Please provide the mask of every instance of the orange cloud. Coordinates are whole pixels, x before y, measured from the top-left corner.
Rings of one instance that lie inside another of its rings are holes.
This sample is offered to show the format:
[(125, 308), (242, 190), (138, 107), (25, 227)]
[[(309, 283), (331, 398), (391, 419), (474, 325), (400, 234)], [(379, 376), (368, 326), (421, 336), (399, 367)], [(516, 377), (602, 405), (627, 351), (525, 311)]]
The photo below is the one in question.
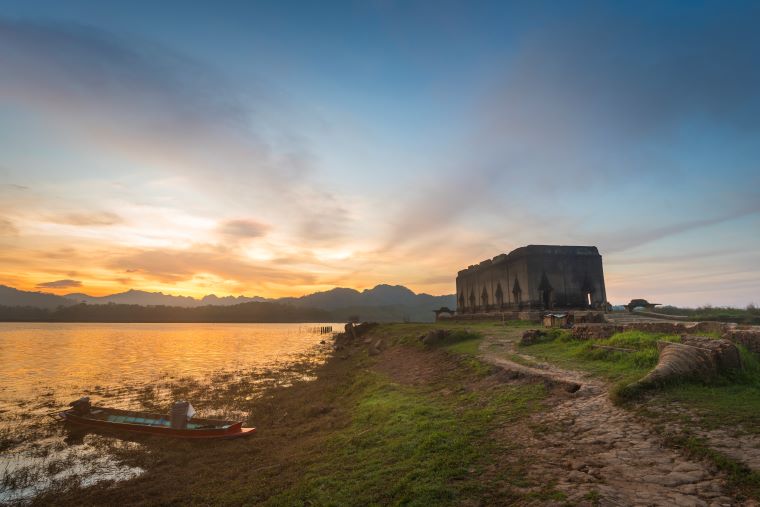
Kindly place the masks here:
[(81, 281), (69, 279), (62, 279), (54, 281), (41, 283), (37, 284), (37, 288), (60, 289), (73, 288), (82, 286)]

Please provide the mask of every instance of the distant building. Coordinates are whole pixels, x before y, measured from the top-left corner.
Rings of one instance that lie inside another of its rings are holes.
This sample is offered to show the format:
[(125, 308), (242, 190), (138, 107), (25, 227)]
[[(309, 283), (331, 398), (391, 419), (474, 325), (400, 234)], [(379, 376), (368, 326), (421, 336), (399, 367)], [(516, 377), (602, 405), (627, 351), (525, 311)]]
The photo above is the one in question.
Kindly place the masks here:
[(595, 246), (584, 246), (528, 245), (471, 266), (459, 272), (456, 280), (457, 296), (457, 314), (528, 310), (567, 309), (604, 309), (606, 296), (601, 256)]

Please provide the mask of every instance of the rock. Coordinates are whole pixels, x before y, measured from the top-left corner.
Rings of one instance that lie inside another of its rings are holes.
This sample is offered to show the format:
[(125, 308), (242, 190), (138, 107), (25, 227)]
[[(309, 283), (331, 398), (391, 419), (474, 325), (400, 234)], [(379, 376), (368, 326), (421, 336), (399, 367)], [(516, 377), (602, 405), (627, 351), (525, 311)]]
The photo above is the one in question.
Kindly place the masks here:
[(760, 329), (751, 329), (745, 330), (737, 329), (735, 330), (730, 330), (723, 334), (720, 338), (728, 340), (734, 343), (743, 345), (750, 351), (760, 355)]
[(671, 472), (668, 476), (671, 481), (675, 481), (677, 486), (688, 484), (693, 484), (700, 481), (704, 476), (701, 472), (695, 472), (697, 471), (689, 473), (679, 472)]
[(672, 470), (675, 472), (691, 472), (696, 471), (701, 469), (699, 465), (693, 463), (686, 462), (675, 465)]
[(572, 330), (573, 338), (579, 340), (601, 339), (605, 339), (610, 337), (614, 334), (623, 330), (623, 326), (608, 324), (596, 324), (593, 323), (589, 324), (575, 324)]
[(667, 381), (688, 378), (708, 379), (723, 371), (741, 368), (741, 363), (738, 348), (727, 340), (715, 340), (711, 338), (685, 335), (682, 339), (684, 343), (659, 342), (660, 354), (659, 360), (655, 368), (635, 385), (645, 387), (659, 385)]
[(585, 473), (578, 471), (571, 471), (566, 476), (571, 482), (582, 483), (586, 483), (591, 481), (593, 479)]
[(702, 500), (699, 499), (692, 496), (675, 493), (671, 497), (673, 504), (678, 507), (707, 507), (708, 504)]
[(538, 329), (532, 329), (524, 332), (519, 343), (521, 345), (531, 345), (537, 342), (544, 336), (547, 334), (543, 331)]
[(422, 339), (422, 343), (426, 345), (430, 345), (434, 344), (443, 340), (451, 334), (451, 330), (432, 330), (425, 335)]
[(688, 335), (683, 335), (681, 341), (684, 344), (711, 350), (713, 353), (713, 357), (719, 371), (723, 371), (742, 368), (741, 358), (738, 349), (733, 343), (728, 340), (720, 339), (714, 339), (707, 337)]
[(380, 350), (373, 346), (370, 346), (368, 350), (368, 354), (371, 356), (375, 356), (380, 354)]

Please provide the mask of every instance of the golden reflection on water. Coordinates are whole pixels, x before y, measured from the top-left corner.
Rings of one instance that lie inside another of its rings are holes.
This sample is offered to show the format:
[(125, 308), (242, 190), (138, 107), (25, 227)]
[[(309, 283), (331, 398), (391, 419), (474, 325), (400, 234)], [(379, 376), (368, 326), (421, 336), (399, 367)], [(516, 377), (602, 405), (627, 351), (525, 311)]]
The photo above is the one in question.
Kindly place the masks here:
[[(130, 479), (143, 471), (119, 462), (113, 450), (126, 445), (117, 439), (93, 434), (74, 442), (65, 428), (47, 419), (47, 413), (65, 408), (67, 403), (83, 395), (90, 395), (95, 403), (120, 408), (166, 410), (178, 396), (187, 396), (196, 407), (200, 416), (236, 418), (255, 422), (255, 414), (249, 413), (252, 400), (262, 388), (273, 385), (287, 385), (295, 379), (309, 379), (314, 367), (323, 361), (330, 350), (327, 334), (320, 334), (319, 328), (331, 324), (132, 324), (0, 323), (0, 503), (31, 497), (43, 490), (78, 481), (85, 485), (104, 480)], [(141, 444), (133, 444), (134, 451), (140, 452)], [(342, 325), (333, 324), (337, 331)]]
[(102, 324), (0, 323), (0, 400), (7, 401), (37, 396), (44, 389), (54, 389), (58, 394), (75, 395), (81, 390), (91, 390), (95, 387), (118, 387), (126, 384), (143, 384), (174, 377), (204, 377), (214, 372), (276, 367), (309, 350), (325, 337), (314, 330), (317, 324)]

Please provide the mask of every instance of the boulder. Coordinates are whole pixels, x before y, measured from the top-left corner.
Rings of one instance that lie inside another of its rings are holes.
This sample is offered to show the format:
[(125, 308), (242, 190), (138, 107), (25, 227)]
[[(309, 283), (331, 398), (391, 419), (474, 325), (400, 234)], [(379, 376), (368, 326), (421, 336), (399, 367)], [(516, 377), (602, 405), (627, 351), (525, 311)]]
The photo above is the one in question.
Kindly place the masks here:
[(692, 336), (684, 336), (681, 343), (667, 342), (657, 342), (660, 353), (658, 362), (654, 369), (642, 379), (634, 384), (640, 386), (650, 386), (659, 385), (672, 380), (687, 379), (698, 379), (707, 380), (722, 372), (742, 367), (738, 350), (735, 345), (726, 340), (716, 340), (708, 337)]
[(688, 335), (681, 336), (681, 343), (683, 344), (710, 350), (718, 372), (740, 369), (742, 368), (741, 358), (738, 349), (732, 342), (722, 339), (712, 339), (707, 337)]
[(532, 329), (524, 332), (519, 343), (521, 345), (531, 345), (539, 341), (541, 337), (546, 336), (546, 334), (544, 331), (537, 329)]
[(756, 328), (754, 329), (730, 329), (724, 333), (721, 337), (734, 343), (742, 345), (755, 354), (760, 354), (760, 328)]

